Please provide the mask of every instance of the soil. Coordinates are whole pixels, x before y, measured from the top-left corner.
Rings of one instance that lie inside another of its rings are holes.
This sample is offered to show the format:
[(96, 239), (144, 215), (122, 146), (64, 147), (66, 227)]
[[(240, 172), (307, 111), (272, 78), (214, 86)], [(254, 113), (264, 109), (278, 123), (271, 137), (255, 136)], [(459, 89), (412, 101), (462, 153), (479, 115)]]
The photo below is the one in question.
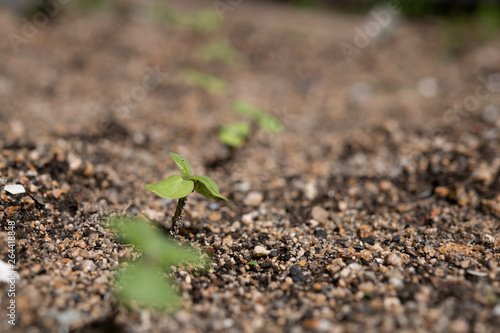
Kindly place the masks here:
[[(344, 16), (337, 13), (306, 11), (247, 1), (225, 13), (219, 28), (210, 30), (164, 22), (146, 4), (127, 2), (83, 13), (68, 6), (14, 50), (7, 37), (0, 39), (0, 258), (7, 263), (9, 222), (16, 225), (16, 326), (7, 324), (8, 293), (1, 293), (1, 331), (34, 332), (454, 332), (495, 332), (500, 324), (500, 78), (500, 41), (498, 34), (480, 39), (468, 25), (457, 34), (445, 20), (433, 19), (402, 21), (376, 36), (348, 62), (339, 46), (342, 42), (353, 44), (357, 27), (365, 28), (371, 17)], [(168, 228), (176, 201), (164, 200), (145, 190), (143, 186), (178, 172), (168, 153), (173, 151), (190, 161), (196, 173), (213, 177), (230, 202), (216, 202), (194, 194), (189, 198), (179, 239), (212, 256), (211, 269), (201, 274), (182, 267), (171, 273), (185, 305), (175, 314), (131, 310), (117, 303), (112, 293), (114, 274), (134, 252), (125, 244), (120, 244), (102, 217), (110, 213), (145, 217)], [(286, 130), (273, 134), (257, 129), (244, 145), (231, 151), (216, 139), (219, 125), (242, 118), (230, 110), (234, 100), (244, 100), (281, 118)], [(227, 82), (227, 89), (218, 95), (188, 83), (183, 75), (186, 68), (209, 73)], [(199, 50), (211, 42), (226, 39), (237, 53), (232, 61), (204, 59)], [(0, 12), (0, 31), (21, 33), (23, 21), (16, 14), (5, 11)], [(171, 2), (174, 11), (196, 14), (202, 2)], [(479, 90), (483, 97), (472, 111), (449, 112), (454, 105), (471, 103)], [(11, 194), (3, 186), (22, 183), (27, 193)]]

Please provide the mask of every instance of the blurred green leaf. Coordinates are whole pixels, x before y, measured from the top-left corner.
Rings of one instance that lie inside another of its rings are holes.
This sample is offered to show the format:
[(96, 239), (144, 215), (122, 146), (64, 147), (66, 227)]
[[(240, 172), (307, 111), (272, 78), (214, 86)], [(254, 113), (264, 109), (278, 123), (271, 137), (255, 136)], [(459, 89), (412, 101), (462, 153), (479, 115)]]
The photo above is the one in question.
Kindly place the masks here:
[(188, 250), (189, 247), (181, 246), (173, 242), (165, 235), (160, 231), (154, 229), (145, 221), (138, 218), (118, 218), (111, 219), (111, 227), (120, 234), (124, 243), (132, 244), (140, 248), (145, 257), (152, 258), (166, 266), (176, 265), (180, 262), (188, 262), (196, 264), (205, 264), (198, 253)]
[(177, 308), (180, 306), (180, 296), (172, 287), (172, 281), (161, 274), (153, 266), (142, 263), (136, 263), (130, 265), (122, 272), (117, 276), (116, 282), (120, 289), (117, 293), (117, 297), (124, 303), (136, 302), (142, 307), (149, 307), (162, 309)]
[(244, 122), (234, 122), (228, 124), (222, 125), (218, 133), (218, 137), (221, 142), (226, 144), (232, 147), (236, 147), (240, 146), (251, 133), (251, 127), (248, 123)]
[(219, 190), (215, 182), (211, 178), (204, 176), (194, 176), (189, 179), (195, 181), (195, 191), (208, 198), (217, 199), (228, 201), (228, 199), (219, 193)]
[(193, 191), (194, 187), (194, 183), (188, 180), (184, 180), (181, 175), (173, 175), (159, 182), (153, 184), (149, 184), (145, 185), (145, 188), (164, 198), (172, 199), (176, 199), (185, 197), (189, 195)]
[(261, 113), (263, 114), (260, 114), (257, 120), (256, 119), (258, 125), (263, 129), (269, 131), (269, 132), (278, 133), (283, 131), (285, 127), (281, 120), (276, 117), (272, 115)]
[(226, 83), (222, 80), (214, 76), (191, 69), (187, 69), (182, 72), (182, 74), (185, 80), (190, 84), (201, 88), (211, 93), (218, 94), (223, 94), (226, 90)]
[(232, 110), (238, 114), (252, 118), (253, 120), (257, 120), (259, 116), (262, 112), (260, 109), (249, 104), (241, 101), (234, 101), (232, 105)]
[(220, 28), (222, 23), (215, 11), (211, 10), (205, 10), (194, 13), (184, 14), (181, 20), (181, 24), (186, 27), (203, 32), (209, 32), (214, 31)]
[(203, 60), (208, 61), (218, 61), (226, 63), (230, 62), (234, 59), (235, 55), (235, 51), (227, 40), (221, 40), (219, 41), (214, 41), (200, 49), (200, 53)]
[(266, 130), (271, 132), (276, 133), (283, 131), (285, 127), (281, 120), (274, 116), (256, 107), (244, 102), (240, 101), (235, 101), (232, 106), (233, 110), (237, 113), (251, 118), (256, 122), (259, 127)]

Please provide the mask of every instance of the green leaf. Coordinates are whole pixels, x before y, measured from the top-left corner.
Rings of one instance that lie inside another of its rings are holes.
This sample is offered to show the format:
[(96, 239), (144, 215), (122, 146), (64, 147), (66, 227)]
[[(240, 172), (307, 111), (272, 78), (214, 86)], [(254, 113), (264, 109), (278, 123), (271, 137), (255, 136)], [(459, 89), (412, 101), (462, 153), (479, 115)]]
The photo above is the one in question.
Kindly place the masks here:
[(170, 152), (169, 154), (176, 164), (181, 172), (182, 175), (184, 179), (187, 179), (193, 176), (193, 172), (191, 167), (187, 160), (185, 159), (181, 156), (175, 153)]
[(283, 131), (285, 127), (282, 121), (278, 118), (256, 107), (241, 101), (235, 101), (232, 106), (233, 110), (237, 113), (251, 118), (256, 122), (259, 127), (264, 129), (270, 132), (277, 133)]
[(226, 82), (212, 75), (204, 73), (191, 69), (187, 69), (182, 72), (183, 79), (190, 84), (201, 88), (211, 93), (216, 94), (221, 94), (225, 92), (227, 88)]
[(152, 184), (145, 185), (146, 189), (151, 191), (164, 198), (172, 199), (176, 199), (185, 197), (189, 195), (193, 191), (194, 187), (194, 182), (190, 180), (185, 180), (179, 175), (172, 175), (166, 179), (156, 183)]
[(117, 277), (117, 285), (121, 288), (117, 292), (118, 298), (123, 302), (128, 303), (133, 301), (138, 303), (140, 307), (154, 307), (162, 309), (172, 308), (176, 308), (181, 305), (180, 296), (172, 287), (172, 281), (159, 273), (153, 266), (141, 263), (130, 265), (121, 273)]
[(255, 120), (257, 120), (259, 116), (262, 112), (260, 109), (249, 104), (241, 101), (234, 101), (232, 105), (232, 110), (238, 114), (249, 117)]
[(246, 264), (250, 265), (254, 265), (258, 264), (258, 262), (254, 260), (250, 261)]
[(176, 265), (181, 262), (189, 262), (195, 264), (204, 264), (198, 253), (188, 250), (188, 247), (179, 245), (173, 242), (159, 230), (153, 229), (151, 225), (138, 218), (122, 218), (118, 217), (111, 220), (110, 227), (120, 234), (123, 243), (132, 244), (138, 247), (145, 257), (153, 259), (167, 266)]
[(264, 113), (263, 113), (258, 116), (257, 120), (256, 120), (258, 125), (265, 130), (270, 131), (268, 132), (278, 133), (283, 131), (285, 127), (284, 125), (279, 118), (275, 117), (275, 116)]
[(219, 190), (214, 180), (208, 177), (202, 176), (194, 176), (189, 179), (195, 181), (195, 191), (208, 198), (219, 199), (223, 200), (228, 201), (228, 199), (219, 193)]
[(185, 14), (181, 17), (180, 22), (184, 27), (192, 29), (203, 32), (210, 32), (219, 29), (221, 25), (221, 21), (216, 12), (209, 10), (204, 10), (194, 13)]
[(222, 126), (219, 131), (218, 136), (219, 140), (223, 143), (228, 145), (232, 147), (237, 147), (241, 145), (244, 141), (251, 133), (251, 128), (249, 124), (245, 122), (234, 122)]
[(235, 51), (227, 40), (216, 41), (212, 42), (201, 48), (200, 53), (202, 58), (206, 61), (218, 61), (226, 63), (231, 63), (235, 56)]

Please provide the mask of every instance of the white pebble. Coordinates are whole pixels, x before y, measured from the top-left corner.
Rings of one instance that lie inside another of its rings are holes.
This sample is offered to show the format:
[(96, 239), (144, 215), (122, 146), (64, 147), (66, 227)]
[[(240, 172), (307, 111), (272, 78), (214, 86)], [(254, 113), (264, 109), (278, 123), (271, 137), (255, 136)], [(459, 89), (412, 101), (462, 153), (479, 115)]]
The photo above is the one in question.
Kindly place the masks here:
[(261, 192), (253, 191), (246, 196), (244, 200), (244, 204), (248, 206), (258, 206), (263, 200), (263, 195)]
[(418, 83), (417, 88), (418, 92), (424, 97), (429, 98), (436, 96), (438, 93), (438, 82), (436, 78), (432, 77), (426, 77), (421, 79)]
[(14, 195), (19, 194), (25, 193), (26, 192), (24, 186), (19, 184), (15, 184), (13, 185), (6, 185), (4, 186), (4, 190), (9, 193)]
[(268, 256), (270, 253), (271, 252), (264, 247), (262, 246), (256, 246), (253, 251), (253, 256), (258, 257)]

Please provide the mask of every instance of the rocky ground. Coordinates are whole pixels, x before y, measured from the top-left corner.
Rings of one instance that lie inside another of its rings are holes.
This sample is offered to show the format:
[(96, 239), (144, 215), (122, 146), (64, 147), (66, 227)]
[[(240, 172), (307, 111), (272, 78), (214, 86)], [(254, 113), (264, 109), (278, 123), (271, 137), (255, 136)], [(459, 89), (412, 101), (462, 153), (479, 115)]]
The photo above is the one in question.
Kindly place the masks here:
[[(171, 8), (120, 2), (116, 5), (83, 10), (67, 6), (30, 36), (23, 35), (23, 21), (11, 12), (0, 12), (0, 30), (24, 36), (16, 50), (7, 37), (0, 39), (0, 259), (8, 261), (8, 223), (15, 222), (18, 279), (16, 285), (16, 326), (7, 324), (8, 293), (1, 293), (1, 329), (22, 332), (219, 332), (394, 332), (494, 332), (500, 324), (500, 111), (500, 38), (480, 34), (470, 26), (454, 27), (439, 19), (403, 21), (378, 34), (347, 62), (339, 45), (343, 42), (353, 44), (357, 27), (364, 28), (373, 18), (298, 11), (284, 7), (245, 3), (225, 13), (222, 22), (209, 6), (203, 26), (198, 2), (176, 3)], [(132, 247), (119, 243), (102, 217), (108, 214), (143, 216), (167, 228), (176, 203), (156, 197), (143, 187), (178, 171), (168, 156), (170, 150), (187, 157), (196, 172), (214, 178), (229, 202), (216, 202), (194, 194), (189, 200), (180, 239), (209, 254), (214, 260), (208, 271), (200, 275), (181, 266), (172, 273), (184, 303), (182, 310), (172, 314), (128, 310), (116, 302), (112, 292), (116, 270), (132, 255)], [(233, 100), (242, 100), (270, 111), (284, 122), (285, 131), (274, 135), (258, 129), (247, 143), (231, 152), (216, 139), (219, 125), (240, 118), (230, 110)], [(218, 94), (190, 84), (183, 75), (188, 68), (215, 75), (227, 83)], [(232, 46), (233, 56), (207, 57), (206, 46), (222, 40)], [(467, 104), (479, 99), (472, 111), (450, 111), (456, 104)], [(27, 193), (11, 194), (4, 185), (22, 184)], [(172, 23), (171, 14), (187, 19)], [(155, 84), (140, 89), (153, 76)]]

